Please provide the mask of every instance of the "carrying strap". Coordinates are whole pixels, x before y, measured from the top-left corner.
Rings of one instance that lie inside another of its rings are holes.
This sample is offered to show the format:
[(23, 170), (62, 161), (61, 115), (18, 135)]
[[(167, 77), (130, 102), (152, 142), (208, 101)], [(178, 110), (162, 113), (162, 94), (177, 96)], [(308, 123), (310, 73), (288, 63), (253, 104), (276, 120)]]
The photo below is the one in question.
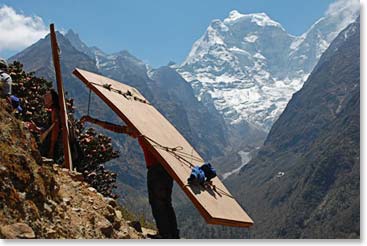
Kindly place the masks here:
[(152, 105), (146, 100), (141, 98), (136, 95), (135, 95), (129, 90), (128, 90), (125, 92), (122, 91), (118, 89), (113, 88), (112, 85), (107, 83), (102, 85), (98, 83), (92, 82), (88, 82), (96, 86), (103, 87), (103, 88), (118, 94), (123, 96), (125, 99), (129, 100), (134, 99), (132, 100), (136, 101), (150, 105)]
[(197, 162), (204, 162), (204, 160), (198, 157), (196, 157), (191, 154), (184, 152), (182, 146), (171, 147), (165, 146), (161, 144), (156, 141), (145, 135), (140, 135), (140, 137), (142, 137), (148, 140), (149, 142), (153, 143), (152, 146), (158, 148), (167, 152), (174, 156), (177, 159), (182, 163), (183, 163), (191, 168), (195, 167), (194, 166), (192, 163), (193, 160)]

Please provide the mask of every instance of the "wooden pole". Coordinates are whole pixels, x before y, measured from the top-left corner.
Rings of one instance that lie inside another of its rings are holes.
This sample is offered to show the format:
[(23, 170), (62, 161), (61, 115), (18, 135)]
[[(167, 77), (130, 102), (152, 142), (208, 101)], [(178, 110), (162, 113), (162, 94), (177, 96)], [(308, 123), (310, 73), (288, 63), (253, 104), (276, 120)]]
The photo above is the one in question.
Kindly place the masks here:
[(64, 162), (66, 168), (72, 171), (72, 160), (69, 141), (69, 135), (68, 120), (66, 106), (65, 102), (63, 85), (62, 78), (60, 60), (59, 53), (59, 49), (56, 37), (55, 29), (54, 28), (54, 24), (50, 24), (50, 34), (52, 53), (53, 60), (55, 71), (57, 84), (58, 96), (59, 98), (60, 112), (59, 112), (61, 120), (62, 132), (63, 143), (64, 157), (65, 161)]

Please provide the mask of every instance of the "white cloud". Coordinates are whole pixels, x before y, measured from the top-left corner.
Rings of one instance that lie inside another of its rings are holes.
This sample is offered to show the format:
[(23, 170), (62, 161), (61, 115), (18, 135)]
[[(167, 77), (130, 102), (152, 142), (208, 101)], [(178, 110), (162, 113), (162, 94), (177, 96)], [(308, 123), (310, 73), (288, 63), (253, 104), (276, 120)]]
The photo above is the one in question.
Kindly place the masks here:
[(336, 0), (334, 3), (330, 4), (328, 8), (325, 13), (326, 17), (332, 18), (336, 24), (337, 22), (337, 26), (336, 30), (342, 30), (346, 27), (351, 23), (354, 22), (360, 13), (360, 4), (359, 0)]
[(349, 15), (347, 14), (353, 15), (357, 12), (359, 12), (360, 5), (360, 1), (358, 0), (338, 0), (333, 3), (329, 5), (329, 6), (325, 13), (327, 15), (333, 15), (344, 11), (345, 15)]
[(45, 36), (49, 32), (43, 21), (41, 17), (35, 16), (26, 16), (18, 13), (12, 8), (5, 5), (0, 8), (0, 51), (17, 51), (22, 49), (32, 44)]

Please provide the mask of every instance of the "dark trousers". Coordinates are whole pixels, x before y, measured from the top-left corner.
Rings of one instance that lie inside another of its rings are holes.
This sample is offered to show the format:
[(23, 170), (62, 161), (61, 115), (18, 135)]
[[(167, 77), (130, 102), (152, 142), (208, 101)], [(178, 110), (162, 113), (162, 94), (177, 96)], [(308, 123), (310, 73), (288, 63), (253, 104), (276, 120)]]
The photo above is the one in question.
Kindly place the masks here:
[(179, 232), (177, 228), (177, 223), (176, 216), (174, 210), (172, 206), (172, 202), (171, 197), (173, 185), (173, 180), (163, 167), (160, 165), (155, 165), (148, 169), (147, 177), (147, 181), (149, 198), (149, 202), (151, 206), (153, 216), (156, 222), (156, 225), (160, 235), (165, 238), (179, 238)]

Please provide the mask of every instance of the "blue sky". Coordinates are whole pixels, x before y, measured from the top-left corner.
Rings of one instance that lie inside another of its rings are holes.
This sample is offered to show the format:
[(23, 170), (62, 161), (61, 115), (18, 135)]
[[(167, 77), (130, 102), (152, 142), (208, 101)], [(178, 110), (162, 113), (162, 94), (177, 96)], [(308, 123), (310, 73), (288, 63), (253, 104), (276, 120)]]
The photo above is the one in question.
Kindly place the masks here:
[[(67, 30), (71, 28), (79, 34), (82, 40), (90, 46), (96, 46), (109, 53), (115, 52), (126, 49), (134, 55), (155, 67), (167, 64), (171, 60), (178, 63), (182, 62), (189, 52), (193, 43), (203, 34), (212, 19), (223, 19), (228, 16), (229, 12), (235, 9), (242, 13), (266, 12), (272, 19), (279, 22), (290, 34), (299, 35), (306, 31), (316, 20), (323, 16), (328, 7), (335, 0), (309, 0), (305, 1), (297, 0), (211, 0), (187, 0), (183, 1), (165, 0), (135, 0), (131, 1), (93, 0), (88, 1), (74, 0), (53, 1), (39, 0), (1, 0), (0, 7), (6, 5), (14, 9), (16, 13), (25, 16), (39, 16), (47, 28), (50, 23), (55, 23), (57, 29)], [(0, 55), (6, 57), (22, 49), (11, 45), (8, 49), (0, 49)]]

